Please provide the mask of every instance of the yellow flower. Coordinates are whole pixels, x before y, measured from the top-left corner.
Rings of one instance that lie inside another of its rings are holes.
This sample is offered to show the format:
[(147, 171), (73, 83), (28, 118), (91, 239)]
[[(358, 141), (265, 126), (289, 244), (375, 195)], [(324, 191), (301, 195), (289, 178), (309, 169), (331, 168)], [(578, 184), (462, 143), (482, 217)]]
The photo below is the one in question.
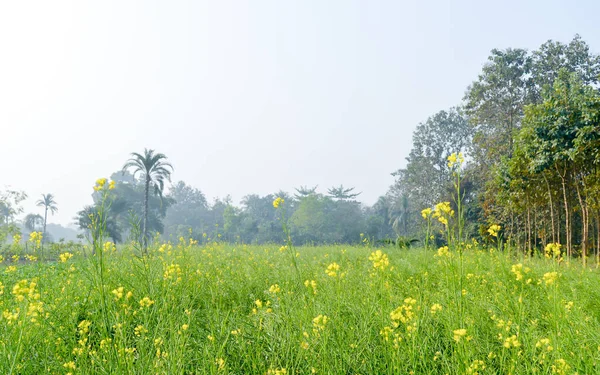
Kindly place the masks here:
[(150, 307), (153, 303), (154, 305), (154, 301), (153, 301), (148, 297), (144, 297), (143, 299), (139, 301), (139, 303), (142, 308), (145, 307)]
[(276, 294), (280, 292), (281, 290), (278, 284), (273, 284), (275, 285), (271, 285), (269, 289), (269, 293), (274, 294)]
[(457, 154), (455, 153), (453, 153), (447, 158), (448, 162), (448, 167), (451, 168), (456, 164), (457, 160)]
[(546, 259), (547, 258), (551, 258), (560, 259), (561, 253), (561, 244), (557, 243), (550, 243), (548, 244), (547, 244), (544, 250)]
[(464, 329), (458, 329), (453, 331), (453, 338), (456, 342), (460, 342), (462, 338), (466, 336), (467, 334), (467, 330), (463, 328)]
[(318, 331), (323, 331), (328, 323), (329, 319), (326, 315), (321, 315), (322, 314), (319, 315), (313, 319), (313, 331), (314, 333), (318, 333)]
[(14, 245), (18, 245), (21, 240), (21, 235), (18, 233), (13, 235), (13, 243)]
[(69, 252), (67, 252), (60, 254), (59, 257), (60, 262), (64, 263), (68, 261), (69, 259), (73, 257), (73, 254)]
[(513, 335), (509, 337), (507, 337), (504, 341), (503, 346), (506, 348), (514, 347), (517, 348), (521, 346), (521, 345), (516, 336), (517, 335)]
[(337, 263), (333, 262), (335, 263), (331, 263), (327, 268), (325, 272), (328, 276), (333, 277), (339, 276), (338, 275), (338, 271), (340, 270), (340, 266)]
[(461, 166), (464, 162), (464, 157), (462, 153), (462, 152), (457, 153), (453, 153), (447, 158), (448, 162), (448, 168), (452, 168), (456, 165)]
[(487, 230), (490, 235), (494, 237), (498, 237), (498, 234), (501, 229), (501, 226), (496, 224), (494, 224), (490, 226), (488, 230)]
[(109, 186), (109, 190), (113, 190), (115, 187), (116, 182), (114, 181), (110, 181)]
[(432, 315), (436, 314), (437, 312), (442, 310), (442, 306), (441, 305), (436, 303), (432, 305), (430, 310)]
[(422, 218), (423, 217), (425, 219), (429, 218), (429, 217), (432, 213), (432, 209), (430, 208), (426, 208), (421, 211)]
[(64, 362), (63, 367), (67, 369), (74, 370), (76, 369), (76, 365), (75, 365), (74, 361), (70, 361), (70, 362), (65, 363)]
[(184, 332), (185, 331), (189, 328), (189, 325), (187, 324), (183, 324), (181, 328)]
[(369, 260), (373, 262), (373, 268), (382, 270), (383, 272), (389, 265), (389, 260), (387, 255), (380, 250), (378, 250), (374, 252), (369, 256)]
[(548, 272), (543, 275), (543, 281), (544, 281), (546, 285), (553, 285), (557, 279), (558, 277), (558, 273), (556, 272)]
[(449, 250), (448, 246), (443, 246), (438, 249), (437, 254), (438, 257), (450, 257), (451, 255), (449, 251)]
[(284, 368), (276, 368), (274, 369), (268, 369), (266, 375), (287, 375), (288, 373), (286, 369)]
[(279, 206), (285, 202), (283, 198), (279, 197), (277, 197), (273, 202), (274, 209), (275, 208), (279, 208)]
[(118, 300), (122, 298), (123, 297), (124, 289), (123, 287), (119, 287), (119, 288), (112, 290), (112, 294), (115, 296), (115, 300)]

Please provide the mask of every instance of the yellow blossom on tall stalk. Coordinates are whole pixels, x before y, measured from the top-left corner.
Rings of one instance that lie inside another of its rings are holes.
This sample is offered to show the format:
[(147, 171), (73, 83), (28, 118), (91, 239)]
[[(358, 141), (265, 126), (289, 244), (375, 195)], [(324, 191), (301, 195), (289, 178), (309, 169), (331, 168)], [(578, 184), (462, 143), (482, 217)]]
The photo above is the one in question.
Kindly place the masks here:
[(336, 277), (338, 276), (338, 272), (340, 269), (340, 265), (334, 262), (335, 263), (331, 263), (327, 268), (325, 272), (328, 276), (332, 277)]
[(148, 297), (144, 297), (143, 299), (139, 301), (139, 303), (142, 308), (145, 307), (150, 307), (155, 302)]
[(464, 162), (464, 157), (462, 153), (462, 152), (457, 153), (453, 153), (447, 158), (448, 162), (448, 168), (452, 168), (456, 165), (461, 166)]
[(556, 272), (548, 272), (543, 275), (543, 280), (546, 285), (553, 285), (556, 281), (558, 277), (558, 273)]
[(22, 238), (20, 233), (17, 233), (13, 235), (13, 245), (18, 245), (20, 243), (21, 239)]
[(283, 198), (279, 197), (277, 197), (273, 202), (274, 209), (275, 208), (279, 208), (281, 204), (283, 204), (285, 202)]
[(321, 331), (325, 330), (327, 324), (329, 320), (329, 318), (325, 315), (321, 315), (322, 314), (319, 315), (313, 319), (312, 324), (313, 322), (313, 334), (317, 334)]
[(66, 253), (61, 253), (59, 256), (59, 260), (61, 263), (65, 263), (66, 262), (71, 258), (73, 257), (73, 254), (69, 252), (64, 252)]
[(463, 328), (452, 331), (454, 332), (453, 333), (453, 338), (457, 343), (467, 336), (467, 330)]
[(42, 232), (35, 232), (35, 231), (30, 233), (29, 240), (36, 248), (39, 248), (41, 245), (41, 241), (42, 243), (43, 236)]
[(422, 218), (426, 219), (430, 217), (432, 213), (432, 209), (430, 208), (426, 208), (421, 211)]
[(373, 264), (373, 268), (383, 271), (389, 266), (389, 259), (387, 255), (380, 250), (371, 253), (370, 257), (369, 255), (369, 259)]
[(546, 258), (551, 259), (551, 258), (559, 260), (561, 259), (561, 244), (557, 243), (550, 243), (548, 244), (547, 244), (544, 250), (545, 256)]
[(501, 230), (501, 226), (497, 224), (493, 224), (487, 230), (490, 235), (497, 238), (500, 230)]

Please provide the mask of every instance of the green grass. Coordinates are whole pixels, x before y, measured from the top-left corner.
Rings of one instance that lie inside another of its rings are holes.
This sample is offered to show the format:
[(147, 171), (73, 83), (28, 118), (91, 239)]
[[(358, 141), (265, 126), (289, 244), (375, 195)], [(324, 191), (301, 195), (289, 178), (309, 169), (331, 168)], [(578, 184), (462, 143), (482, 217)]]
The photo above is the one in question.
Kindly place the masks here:
[[(105, 255), (104, 289), (102, 293), (95, 258), (77, 254), (66, 262), (15, 263), (16, 270), (9, 270), (10, 259), (0, 271), (3, 293), (0, 298), (0, 373), (5, 374), (273, 374), (478, 374), (591, 374), (600, 372), (597, 365), (600, 354), (600, 278), (596, 269), (583, 269), (577, 264), (558, 263), (545, 259), (513, 259), (505, 254), (470, 249), (464, 252), (462, 270), (458, 254), (438, 258), (432, 250), (382, 248), (390, 263), (385, 269), (375, 269), (369, 255), (377, 249), (366, 247), (332, 246), (297, 248), (298, 274), (287, 251), (280, 251), (279, 246), (256, 246), (212, 244), (204, 246), (180, 244), (161, 252), (155, 247), (148, 258), (137, 258), (128, 247)], [(12, 287), (23, 280), (36, 282), (34, 291), (24, 290), (21, 302)], [(547, 285), (543, 276), (551, 271), (560, 274), (554, 283)], [(334, 262), (340, 266), (334, 278), (326, 274), (327, 267)], [(432, 315), (432, 305), (439, 304), (443, 308)], [(316, 281), (316, 290), (304, 280)], [(522, 262), (522, 271), (511, 267)]]

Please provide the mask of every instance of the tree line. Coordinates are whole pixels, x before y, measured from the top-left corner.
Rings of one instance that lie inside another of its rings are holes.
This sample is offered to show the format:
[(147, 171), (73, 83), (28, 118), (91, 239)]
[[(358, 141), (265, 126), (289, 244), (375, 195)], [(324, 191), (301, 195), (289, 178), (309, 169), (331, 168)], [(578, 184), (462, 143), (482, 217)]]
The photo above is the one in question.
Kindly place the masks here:
[[(563, 244), (568, 254), (600, 254), (600, 173), (597, 168), (600, 157), (600, 56), (593, 54), (585, 41), (578, 34), (567, 44), (550, 40), (532, 52), (519, 48), (493, 49), (478, 76), (466, 89), (463, 100), (454, 107), (439, 111), (417, 126), (413, 134), (413, 144), (404, 167), (392, 173), (396, 181), (372, 207), (356, 201), (359, 193), (343, 186), (328, 188), (325, 194), (314, 187), (297, 187), (293, 193), (281, 191), (266, 195), (249, 194), (236, 206), (229, 197), (209, 202), (200, 190), (181, 181), (174, 184), (163, 197), (163, 189), (173, 170), (164, 155), (148, 150), (141, 154), (134, 153), (123, 169), (114, 173), (110, 178), (116, 183), (110, 195), (114, 197), (107, 211), (106, 232), (116, 242), (124, 242), (137, 227), (148, 238), (156, 232), (168, 239), (191, 236), (199, 241), (218, 240), (247, 243), (282, 242), (281, 220), (271, 202), (277, 197), (282, 197), (293, 240), (300, 244), (345, 243), (403, 237), (424, 239), (426, 226), (420, 212), (447, 200), (456, 211), (454, 179), (447, 160), (450, 155), (461, 153), (467, 156), (460, 181), (464, 236), (486, 241), (490, 225), (500, 225), (499, 237), (528, 251), (538, 249), (551, 242)], [(21, 192), (7, 191), (0, 198), (0, 228), (7, 228), (13, 223), (23, 196)], [(44, 215), (28, 216), (26, 220), (32, 228), (46, 227), (47, 213), (56, 211), (56, 203), (45, 195), (39, 204), (45, 208)], [(75, 219), (80, 227), (85, 230), (98, 209), (100, 194), (94, 192), (94, 204), (82, 208)]]
[(438, 112), (417, 127), (413, 135), (413, 146), (405, 167), (395, 172), (396, 180), (388, 194), (393, 202), (405, 200), (409, 206), (410, 223), (406, 232), (416, 234), (421, 230), (419, 211), (440, 201), (453, 201), (451, 175), (445, 160), (451, 153), (462, 152), (468, 156), (461, 187), (466, 229), (470, 237), (485, 238), (490, 225), (501, 225), (501, 237), (527, 251), (539, 249), (550, 243), (561, 243), (568, 254), (589, 254), (592, 247), (597, 255), (600, 248), (600, 206), (598, 164), (600, 160), (600, 99), (598, 87), (600, 76), (600, 57), (592, 53), (586, 42), (578, 34), (567, 44), (550, 40), (534, 51), (510, 48), (502, 50), (494, 49), (476, 80), (467, 87), (462, 103), (451, 109)]

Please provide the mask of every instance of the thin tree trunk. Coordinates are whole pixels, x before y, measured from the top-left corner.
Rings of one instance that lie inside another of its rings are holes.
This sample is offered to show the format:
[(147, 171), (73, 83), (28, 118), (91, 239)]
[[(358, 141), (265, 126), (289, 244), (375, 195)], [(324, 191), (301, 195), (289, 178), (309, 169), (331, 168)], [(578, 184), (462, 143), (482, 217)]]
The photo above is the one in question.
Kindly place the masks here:
[(43, 229), (42, 242), (45, 242), (46, 240), (46, 233), (47, 215), (48, 208), (47, 205), (45, 209), (44, 222)]
[(144, 203), (143, 214), (142, 237), (143, 235), (142, 242), (142, 246), (143, 250), (147, 255), (148, 237), (148, 215), (149, 193), (149, 189), (150, 181), (147, 176), (145, 184)]
[(560, 172), (558, 172), (558, 165), (557, 167), (557, 171), (559, 175), (561, 179), (563, 195), (565, 214), (565, 230), (566, 240), (567, 256), (570, 257), (571, 255), (571, 229), (570, 224), (568, 200), (566, 188), (566, 169), (562, 175)]
[(552, 198), (552, 194), (549, 183), (546, 176), (544, 174), (544, 179), (546, 183), (547, 187), (549, 200), (550, 210), (552, 234), (552, 242), (556, 242), (555, 230), (554, 217), (553, 203)]
[(582, 251), (582, 257), (584, 268), (586, 264), (587, 237), (588, 235), (587, 226), (587, 209), (583, 199), (580, 192), (579, 183), (575, 182), (577, 195), (581, 209), (582, 223), (582, 237), (581, 241)]

